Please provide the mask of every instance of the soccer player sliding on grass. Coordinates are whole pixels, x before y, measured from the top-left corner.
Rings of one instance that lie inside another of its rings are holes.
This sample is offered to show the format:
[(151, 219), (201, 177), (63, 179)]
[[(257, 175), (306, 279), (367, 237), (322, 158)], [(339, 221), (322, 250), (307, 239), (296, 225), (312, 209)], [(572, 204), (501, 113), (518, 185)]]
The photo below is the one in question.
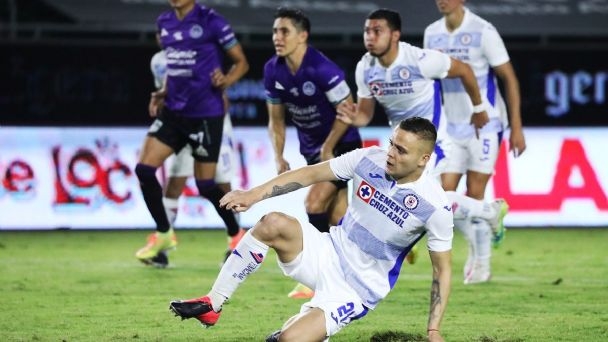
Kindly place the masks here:
[(248, 191), (232, 191), (221, 199), (220, 206), (239, 212), (245, 211), (260, 200), (281, 195), (320, 182), (353, 179), (355, 190), (345, 216), (341, 224), (324, 233), (318, 231), (312, 224), (278, 212), (269, 212), (243, 237), (222, 268), (210, 292), (203, 297), (170, 302), (170, 309), (183, 319), (195, 318), (205, 326), (215, 325), (218, 320), (224, 303), (247, 277), (259, 268), (270, 247), (276, 251), (279, 266), (285, 274), (313, 289), (315, 293), (309, 302), (302, 305), (300, 312), (288, 320), (281, 329), (268, 336), (265, 341), (323, 341), (353, 321), (363, 317), (386, 297), (397, 281), (404, 258), (417, 241), (428, 235), (427, 245), (432, 264), (431, 302), (428, 320), (428, 336), (430, 341), (443, 341), (440, 332), (440, 324), (449, 298), (451, 273), (451, 254), (453, 230), (451, 205), (439, 183), (432, 177), (423, 172), (433, 150), (437, 135), (436, 130), (430, 120), (414, 117), (402, 121), (393, 131), (388, 151), (375, 147), (358, 149), (328, 161), (285, 172), (267, 182)]

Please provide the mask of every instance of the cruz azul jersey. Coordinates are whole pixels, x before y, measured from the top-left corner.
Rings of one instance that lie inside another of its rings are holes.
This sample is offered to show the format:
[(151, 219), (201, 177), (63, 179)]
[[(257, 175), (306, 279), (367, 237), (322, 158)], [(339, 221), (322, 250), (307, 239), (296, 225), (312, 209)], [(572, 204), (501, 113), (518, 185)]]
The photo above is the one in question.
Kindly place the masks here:
[[(503, 123), (506, 119), (506, 111), (492, 67), (498, 66), (508, 62), (509, 57), (503, 42), (493, 25), (465, 8), (464, 18), (460, 26), (452, 32), (447, 31), (445, 18), (441, 18), (427, 27), (424, 34), (424, 47), (441, 51), (470, 65), (476, 77), (482, 96), (490, 106), (487, 111), (491, 121), (482, 128), (480, 132), (499, 132), (503, 130)], [(473, 136), (476, 132), (470, 124), (470, 119), (473, 112), (473, 106), (459, 78), (441, 80), (444, 103), (444, 112), (448, 121), (447, 132), (457, 138), (465, 138)]]
[(150, 65), (151, 71), (153, 75), (154, 79), (155, 87), (158, 89), (162, 88), (166, 74), (167, 70), (167, 60), (164, 51), (161, 50), (154, 54), (151, 60)]
[(354, 150), (330, 161), (330, 166), (336, 177), (344, 180), (353, 179), (353, 195), (347, 212), (340, 226), (330, 228), (330, 235), (336, 250), (346, 280), (359, 295), (366, 307), (373, 308), (385, 297), (397, 281), (404, 258), (417, 241), (427, 234), (428, 238), (427, 246), (429, 250), (439, 252), (451, 250), (453, 234), (453, 217), (451, 207), (445, 193), (437, 181), (424, 173), (417, 181), (399, 185), (384, 172), (388, 153), (378, 147), (370, 147)]
[[(301, 155), (308, 156), (318, 154), (322, 145), (329, 134), (336, 119), (336, 111), (335, 106), (350, 95), (350, 89), (345, 81), (343, 71), (324, 55), (313, 47), (308, 46), (300, 66), (295, 74), (291, 73), (283, 57), (275, 56), (268, 60), (264, 68), (264, 83), (267, 102), (273, 104), (284, 105), (286, 112), (297, 129)], [(350, 126), (339, 141), (340, 143), (356, 141), (360, 140), (358, 130)]]
[(189, 117), (216, 117), (224, 115), (224, 107), (222, 99), (222, 90), (212, 86), (210, 74), (216, 69), (222, 69), (224, 52), (239, 43), (232, 29), (225, 19), (213, 10), (197, 4), (182, 20), (178, 20), (173, 10), (161, 14), (157, 20), (157, 28), (167, 60), (167, 83), (168, 93), (165, 99), (165, 107), (181, 115)]
[(418, 116), (432, 121), (438, 128), (441, 111), (441, 94), (435, 80), (446, 77), (451, 65), (449, 56), (433, 50), (422, 49), (400, 41), (398, 48), (398, 54), (396, 60), (387, 68), (381, 65), (377, 58), (367, 52), (357, 64), (355, 76), (358, 89), (357, 94), (359, 98), (369, 98), (373, 97), (383, 106), (393, 130), (401, 120), (411, 117)]

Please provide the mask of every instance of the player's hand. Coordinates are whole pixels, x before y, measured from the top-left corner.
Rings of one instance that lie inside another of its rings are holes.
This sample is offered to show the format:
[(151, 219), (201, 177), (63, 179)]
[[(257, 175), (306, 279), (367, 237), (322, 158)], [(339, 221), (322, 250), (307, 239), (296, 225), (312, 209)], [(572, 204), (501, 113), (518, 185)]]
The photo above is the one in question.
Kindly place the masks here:
[(213, 71), (210, 75), (212, 85), (217, 88), (224, 89), (225, 89), (226, 85), (226, 78), (225, 76), (219, 68), (217, 68), (213, 70)]
[(160, 112), (164, 104), (164, 96), (157, 92), (152, 92), (149, 104), (149, 116), (155, 118)]
[(470, 123), (474, 126), (476, 134), (476, 137), (479, 138), (479, 130), (489, 122), (489, 118), (487, 113), (488, 112), (484, 111), (479, 113), (474, 113), (471, 117)]
[(511, 130), (509, 141), (510, 150), (513, 154), (516, 159), (518, 157), (525, 151), (526, 147), (525, 138), (521, 129), (516, 129), (518, 130)]
[(243, 212), (249, 209), (253, 204), (257, 202), (254, 196), (251, 191), (234, 190), (228, 193), (221, 198), (219, 203), (222, 208), (236, 212)]
[(290, 164), (283, 158), (277, 158), (275, 161), (276, 164), (277, 174), (281, 174), (285, 172), (290, 170)]
[(336, 106), (337, 115), (337, 119), (338, 119), (346, 124), (351, 125), (353, 124), (356, 114), (356, 104), (352, 103), (348, 103), (347, 101), (343, 101)]

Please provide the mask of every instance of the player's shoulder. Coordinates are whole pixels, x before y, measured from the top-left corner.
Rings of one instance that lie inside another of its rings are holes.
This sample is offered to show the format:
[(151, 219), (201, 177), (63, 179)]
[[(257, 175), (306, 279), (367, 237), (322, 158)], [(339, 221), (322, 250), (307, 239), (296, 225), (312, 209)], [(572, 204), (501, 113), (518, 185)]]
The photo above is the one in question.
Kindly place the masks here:
[(445, 26), (445, 19), (442, 17), (428, 25), (425, 29), (424, 33), (426, 34), (430, 34), (435, 33), (442, 31)]
[(335, 63), (322, 52), (312, 46), (308, 46), (308, 48), (307, 52), (305, 56), (305, 62), (309, 64), (309, 65), (318, 66), (331, 65), (335, 65)]
[(162, 12), (157, 18), (157, 22), (160, 23), (170, 21), (174, 19), (175, 17), (175, 15), (173, 10), (169, 10)]
[(468, 22), (468, 26), (472, 29), (479, 31), (489, 30), (492, 31), (497, 31), (495, 27), (492, 23), (473, 12), (471, 10), (467, 9)]

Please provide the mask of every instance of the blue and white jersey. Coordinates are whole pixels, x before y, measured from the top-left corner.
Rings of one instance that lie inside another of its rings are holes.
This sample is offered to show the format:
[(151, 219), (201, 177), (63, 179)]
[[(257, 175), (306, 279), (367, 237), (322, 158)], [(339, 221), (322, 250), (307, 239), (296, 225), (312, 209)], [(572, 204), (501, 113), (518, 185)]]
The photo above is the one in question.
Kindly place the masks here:
[[(427, 27), (424, 34), (424, 47), (441, 51), (470, 65), (476, 77), (482, 96), (489, 105), (487, 112), (491, 121), (483, 127), (481, 132), (499, 132), (503, 130), (503, 123), (506, 123), (506, 109), (498, 87), (495, 75), (492, 68), (509, 62), (509, 56), (500, 36), (493, 25), (465, 8), (462, 24), (454, 32), (449, 32), (447, 28), (445, 18), (441, 18)], [(473, 112), (473, 106), (459, 78), (441, 80), (444, 103), (444, 111), (448, 122), (447, 133), (459, 139), (471, 137), (475, 134), (475, 130), (470, 124), (470, 119)]]
[(151, 71), (153, 76), (156, 89), (161, 89), (164, 83), (167, 71), (167, 59), (165, 53), (161, 50), (154, 54), (151, 60), (150, 65)]
[(348, 283), (353, 287), (367, 307), (373, 308), (386, 296), (396, 283), (404, 258), (417, 241), (428, 233), (428, 250), (440, 252), (451, 250), (453, 234), (453, 217), (450, 204), (443, 189), (433, 177), (423, 174), (417, 181), (398, 185), (385, 171), (387, 152), (375, 146), (352, 151), (330, 161), (330, 166), (336, 177), (344, 180), (353, 179), (354, 190), (350, 205), (340, 226), (330, 228), (330, 235), (340, 260), (341, 268)]
[(403, 119), (415, 116), (419, 116), (431, 120), (438, 128), (441, 109), (441, 96), (438, 86), (434, 80), (446, 77), (451, 65), (450, 57), (434, 50), (421, 49), (401, 41), (398, 48), (398, 55), (395, 61), (387, 68), (381, 65), (377, 58), (367, 52), (357, 64), (355, 76), (358, 89), (357, 94), (359, 98), (369, 98), (373, 97), (383, 106), (393, 130)]

